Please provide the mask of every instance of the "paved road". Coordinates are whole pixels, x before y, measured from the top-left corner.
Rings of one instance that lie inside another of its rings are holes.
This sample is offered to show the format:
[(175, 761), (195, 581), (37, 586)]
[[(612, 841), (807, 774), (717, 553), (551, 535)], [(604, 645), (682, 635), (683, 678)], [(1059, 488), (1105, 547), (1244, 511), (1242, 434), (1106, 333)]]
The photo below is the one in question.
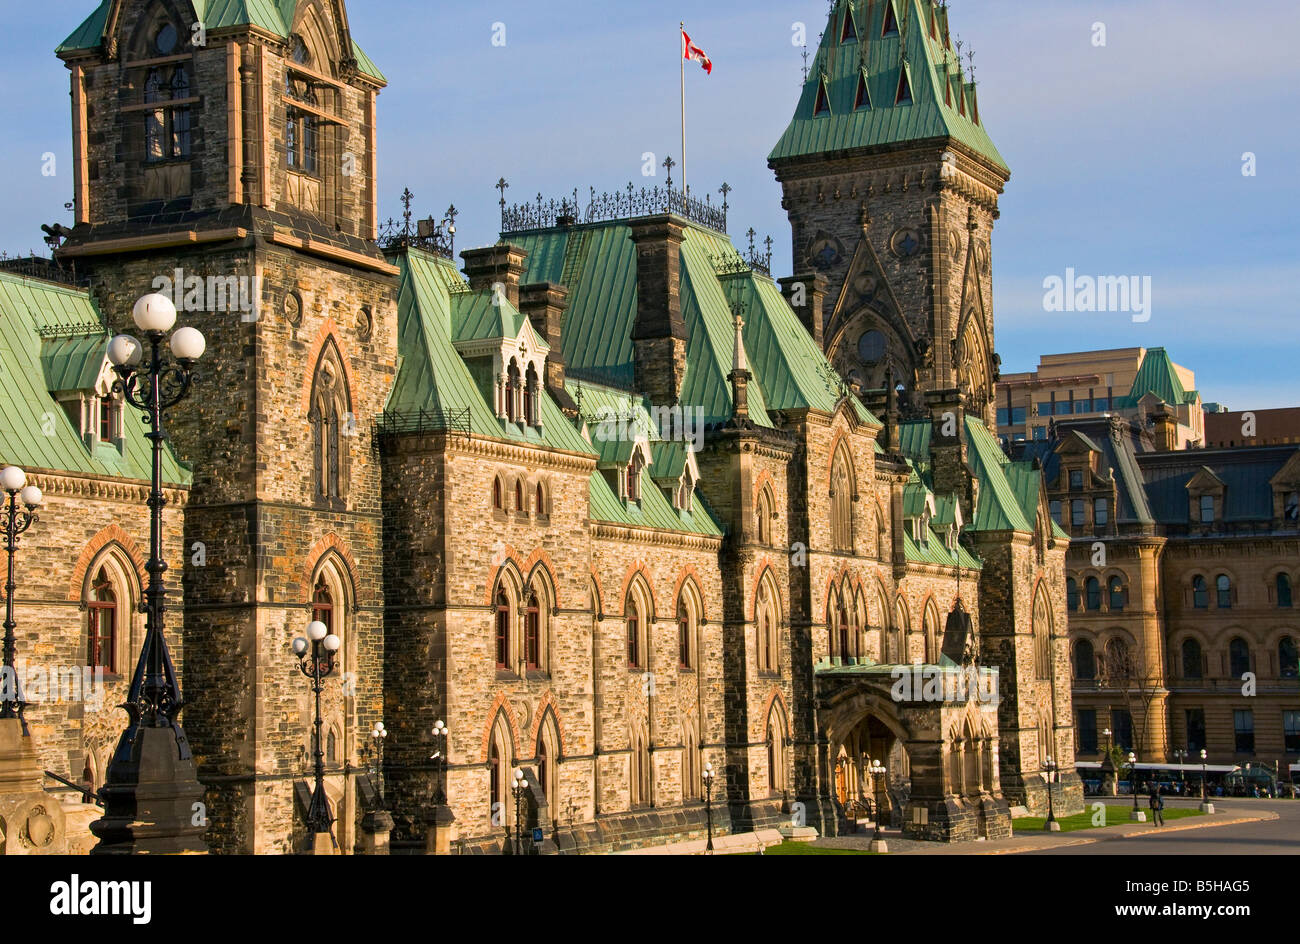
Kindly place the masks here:
[[(1084, 844), (1032, 850), (1024, 850), (1024, 854), (1049, 855), (1300, 855), (1300, 801), (1280, 800), (1215, 799), (1215, 815), (1170, 821), (1163, 830), (1149, 829), (1132, 836), (1128, 827), (1097, 829), (1065, 834), (1068, 838), (1089, 838), (1097, 841)], [(1216, 820), (1229, 820), (1245, 817), (1255, 817), (1274, 813), (1277, 818), (1219, 826), (1208, 825)], [(1181, 800), (1166, 801), (1169, 806), (1183, 805)], [(1177, 829), (1194, 824), (1199, 828)]]

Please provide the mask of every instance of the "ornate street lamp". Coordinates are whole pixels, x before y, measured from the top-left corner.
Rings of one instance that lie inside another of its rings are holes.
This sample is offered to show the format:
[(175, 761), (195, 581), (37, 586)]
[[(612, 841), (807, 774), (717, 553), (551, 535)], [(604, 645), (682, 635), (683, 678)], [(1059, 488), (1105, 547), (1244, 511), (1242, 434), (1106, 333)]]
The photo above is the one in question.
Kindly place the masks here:
[(378, 796), (378, 802), (382, 808), (384, 801), (383, 766), (383, 753), (384, 741), (388, 734), (382, 720), (376, 721), (370, 735), (371, 739), (371, 747), (369, 753), (374, 758), (375, 780), (375, 786)]
[(435, 747), (433, 758), (437, 761), (437, 773), (436, 790), (434, 799), (435, 803), (441, 805), (447, 802), (446, 786), (448, 729), (443, 720), (437, 720), (434, 725), (432, 731)]
[(884, 805), (886, 798), (884, 791), (884, 778), (887, 773), (886, 767), (877, 759), (870, 759), (869, 771), (873, 779), (874, 792), (876, 797), (875, 828), (870, 848), (874, 852), (887, 852), (887, 845), (882, 835), (881, 823), (884, 813)]
[(1059, 783), (1059, 771), (1058, 764), (1050, 757), (1046, 757), (1043, 763), (1043, 769), (1048, 788), (1049, 815), (1044, 825), (1044, 829), (1051, 832), (1060, 831), (1060, 826), (1054, 815), (1054, 774)]
[[(14, 606), (14, 596), (16, 591), (15, 560), (20, 535), (27, 531), (38, 518), (36, 511), (43, 501), (41, 490), (34, 485), (27, 485), (25, 471), (15, 466), (9, 466), (0, 471), (0, 486), (9, 496), (6, 511), (4, 540), (8, 566), (5, 590), (5, 610), (3, 656), (4, 677), (0, 682), (0, 687), (3, 691), (3, 703), (0, 709), (0, 718), (7, 719), (17, 718), (21, 721), (22, 733), (27, 737), (28, 731), (23, 714), (25, 705), (15, 663), (16, 652)], [(26, 510), (19, 511), (20, 501)]]
[(521, 768), (514, 768), (511, 790), (515, 803), (515, 832), (514, 849), (515, 855), (523, 855), (522, 824), (522, 817), (523, 803), (527, 792), (528, 784)]
[(95, 853), (168, 852), (207, 852), (201, 837), (207, 818), (191, 752), (178, 716), (185, 705), (164, 635), (165, 599), (163, 545), (163, 520), (162, 451), (168, 437), (162, 415), (186, 397), (195, 379), (193, 368), (205, 351), (206, 341), (197, 329), (187, 326), (170, 333), (170, 360), (163, 351), (163, 343), (176, 321), (176, 308), (166, 296), (151, 293), (138, 300), (133, 309), (133, 321), (146, 338), (145, 345), (131, 335), (118, 335), (109, 342), (107, 356), (118, 378), (112, 389), (143, 414), (152, 448), (151, 489), (147, 504), (150, 511), (150, 557), (145, 568), (150, 577), (145, 592), (146, 633), (124, 706), (130, 720), (113, 755), (101, 793), (106, 814), (90, 828), (100, 841)]
[(711, 762), (707, 762), (702, 775), (705, 792), (706, 814), (707, 833), (706, 854), (712, 854), (714, 851), (711, 795), (715, 780), (715, 772)]
[(1202, 801), (1200, 805), (1200, 811), (1204, 813), (1214, 813), (1214, 805), (1208, 800), (1207, 775), (1207, 753), (1206, 749), (1200, 749), (1200, 757), (1202, 765), (1202, 772), (1201, 787)]
[(1182, 768), (1189, 756), (1188, 750), (1182, 749), (1176, 749), (1172, 752), (1176, 761), (1179, 765), (1179, 780), (1180, 784), (1185, 783), (1185, 770)]
[(293, 640), (292, 651), (298, 659), (300, 672), (311, 681), (314, 698), (314, 738), (313, 751), (315, 782), (306, 821), (307, 829), (311, 835), (310, 848), (322, 851), (321, 834), (330, 834), (333, 818), (324, 786), (324, 755), (322, 747), (322, 715), (321, 700), (324, 679), (331, 675), (337, 666), (337, 653), (341, 645), (340, 637), (330, 633), (324, 622), (314, 621), (307, 626), (308, 638), (298, 637)]

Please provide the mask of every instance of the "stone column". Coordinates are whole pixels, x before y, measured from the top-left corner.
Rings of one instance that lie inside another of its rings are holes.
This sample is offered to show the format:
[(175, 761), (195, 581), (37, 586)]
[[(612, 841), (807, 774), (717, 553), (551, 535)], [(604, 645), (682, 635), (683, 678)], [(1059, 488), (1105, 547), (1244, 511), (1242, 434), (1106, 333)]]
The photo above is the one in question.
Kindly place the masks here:
[(394, 824), (391, 816), (386, 810), (377, 810), (367, 813), (363, 818), (361, 824), (361, 855), (390, 855), (390, 834)]
[(426, 855), (450, 855), (451, 842), (454, 838), (455, 826), (455, 817), (450, 807), (445, 804), (437, 804), (427, 820), (426, 843)]

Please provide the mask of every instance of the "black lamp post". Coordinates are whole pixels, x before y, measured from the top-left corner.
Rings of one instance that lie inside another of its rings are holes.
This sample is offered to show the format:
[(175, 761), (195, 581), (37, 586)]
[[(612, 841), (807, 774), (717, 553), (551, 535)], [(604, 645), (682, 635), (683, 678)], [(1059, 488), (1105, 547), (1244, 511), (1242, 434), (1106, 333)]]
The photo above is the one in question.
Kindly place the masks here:
[(1179, 766), (1179, 780), (1180, 784), (1185, 784), (1185, 774), (1184, 765), (1189, 756), (1188, 750), (1183, 749), (1174, 749), (1173, 755)]
[(1138, 786), (1136, 764), (1137, 760), (1136, 755), (1133, 751), (1129, 751), (1128, 758), (1130, 781), (1130, 788), (1133, 798), (1133, 808), (1131, 814), (1131, 819), (1135, 821), (1139, 821), (1143, 819), (1143, 815), (1139, 809), (1138, 802)]
[(1050, 757), (1046, 757), (1043, 763), (1043, 767), (1048, 789), (1049, 815), (1044, 825), (1045, 831), (1059, 831), (1060, 827), (1054, 815), (1054, 776), (1059, 782), (1059, 769), (1057, 763)]
[(184, 702), (164, 634), (165, 599), (163, 545), (163, 511), (166, 504), (162, 483), (162, 451), (168, 437), (162, 415), (186, 397), (195, 379), (193, 368), (206, 349), (203, 335), (193, 327), (180, 327), (170, 335), (171, 360), (163, 351), (163, 343), (176, 322), (176, 306), (165, 296), (153, 293), (136, 301), (132, 319), (147, 341), (143, 344), (131, 335), (118, 335), (109, 342), (107, 356), (118, 378), (113, 389), (142, 414), (152, 448), (151, 488), (147, 504), (150, 511), (150, 557), (145, 567), (149, 577), (145, 594), (146, 633), (124, 707), (130, 718), (112, 759), (102, 793), (106, 815), (91, 827), (100, 841), (95, 853), (170, 852), (207, 852), (201, 837), (207, 818), (189, 744), (178, 718)]
[(385, 801), (384, 795), (383, 772), (383, 755), (384, 741), (389, 734), (381, 720), (376, 722), (370, 734), (371, 740), (371, 745), (368, 752), (374, 762), (375, 778), (375, 787), (381, 808)]
[[(27, 484), (25, 471), (15, 466), (9, 466), (0, 471), (0, 487), (9, 495), (6, 510), (4, 541), (7, 558), (7, 577), (5, 587), (5, 610), (3, 656), (4, 678), (0, 682), (3, 693), (3, 703), (0, 709), (0, 719), (18, 718), (21, 722), (23, 736), (29, 732), (22, 712), (25, 706), (15, 663), (16, 652), (14, 606), (14, 596), (16, 591), (15, 560), (20, 535), (27, 531), (38, 518), (35, 512), (44, 499), (39, 488)], [(26, 510), (18, 510), (20, 501)]]
[(434, 725), (432, 731), (435, 747), (433, 758), (437, 761), (437, 773), (436, 790), (434, 799), (435, 803), (441, 805), (447, 802), (446, 786), (447, 758), (448, 728), (442, 720), (437, 720)]
[(875, 828), (871, 845), (871, 850), (877, 852), (887, 851), (886, 845), (882, 835), (882, 823), (887, 796), (884, 791), (884, 779), (887, 773), (886, 767), (877, 759), (870, 759), (869, 771), (872, 776), (875, 796), (876, 797)]
[(513, 779), (511, 788), (515, 803), (515, 824), (514, 851), (516, 855), (523, 855), (522, 824), (522, 814), (524, 799), (529, 785), (521, 769), (516, 768), (513, 773)]
[(715, 779), (715, 774), (712, 763), (707, 761), (702, 776), (705, 792), (707, 838), (706, 849), (706, 854), (714, 853), (711, 795)]
[(1202, 795), (1200, 808), (1201, 812), (1208, 813), (1214, 813), (1214, 806), (1209, 800), (1208, 796), (1207, 775), (1207, 752), (1204, 748), (1200, 750), (1200, 756), (1202, 767), (1201, 790)]
[(315, 782), (306, 821), (312, 848), (316, 850), (319, 834), (330, 834), (333, 818), (324, 786), (324, 758), (322, 736), (323, 725), (321, 699), (325, 680), (337, 668), (337, 654), (342, 641), (322, 622), (314, 621), (307, 626), (308, 638), (296, 637), (291, 647), (299, 662), (300, 672), (311, 681), (314, 698), (314, 734), (313, 753)]

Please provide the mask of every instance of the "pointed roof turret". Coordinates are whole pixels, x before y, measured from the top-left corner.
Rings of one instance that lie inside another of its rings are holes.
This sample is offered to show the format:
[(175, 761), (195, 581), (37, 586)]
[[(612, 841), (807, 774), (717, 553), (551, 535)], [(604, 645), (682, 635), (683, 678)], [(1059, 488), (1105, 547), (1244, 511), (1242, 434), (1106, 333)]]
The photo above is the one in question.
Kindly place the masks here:
[[(1008, 178), (1010, 171), (980, 120), (972, 77), (964, 74), (952, 48), (946, 5), (932, 0), (890, 0), (869, 3), (858, 0), (836, 0), (817, 55), (818, 66), (808, 76), (793, 118), (768, 159), (773, 167), (800, 158), (831, 153), (840, 154), (932, 141), (963, 149)], [(857, 56), (839, 50), (845, 22), (851, 19), (860, 41)]]

